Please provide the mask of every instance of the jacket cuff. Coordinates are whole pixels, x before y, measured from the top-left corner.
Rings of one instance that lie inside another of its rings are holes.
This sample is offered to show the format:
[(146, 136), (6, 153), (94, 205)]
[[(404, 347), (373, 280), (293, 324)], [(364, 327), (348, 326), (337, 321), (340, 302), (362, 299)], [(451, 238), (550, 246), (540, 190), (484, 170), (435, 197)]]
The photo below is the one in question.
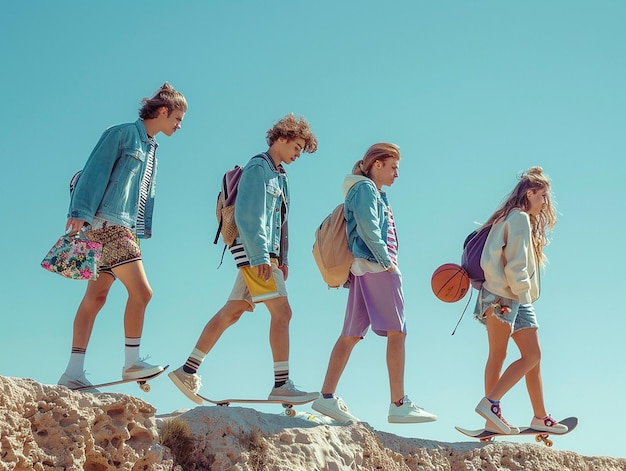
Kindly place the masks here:
[(266, 256), (258, 256), (256, 257), (249, 257), (249, 260), (250, 266), (268, 265), (271, 264), (269, 256), (265, 257)]

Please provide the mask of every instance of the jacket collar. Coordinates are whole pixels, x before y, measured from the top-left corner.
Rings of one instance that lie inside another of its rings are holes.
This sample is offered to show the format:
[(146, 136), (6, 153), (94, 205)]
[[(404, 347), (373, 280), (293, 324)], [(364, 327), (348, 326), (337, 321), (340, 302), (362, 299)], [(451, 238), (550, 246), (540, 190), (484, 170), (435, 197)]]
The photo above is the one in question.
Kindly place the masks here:
[(270, 155), (266, 152), (264, 152), (258, 155), (262, 156), (265, 159), (270, 167), (271, 170), (277, 173), (286, 174), (286, 172), (282, 165), (276, 166), (273, 160)]
[[(144, 142), (148, 143), (149, 141), (149, 137), (148, 137), (144, 122), (140, 117), (135, 123), (141, 139)], [(153, 139), (156, 145), (156, 140), (153, 135)]]

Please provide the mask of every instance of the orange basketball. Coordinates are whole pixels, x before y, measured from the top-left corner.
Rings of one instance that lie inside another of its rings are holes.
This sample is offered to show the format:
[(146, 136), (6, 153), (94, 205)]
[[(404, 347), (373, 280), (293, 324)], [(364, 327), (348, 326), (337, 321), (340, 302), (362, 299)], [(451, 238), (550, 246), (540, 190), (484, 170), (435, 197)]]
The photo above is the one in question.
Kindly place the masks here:
[(469, 289), (470, 283), (469, 277), (465, 269), (459, 265), (451, 263), (446, 263), (437, 268), (432, 275), (431, 284), (433, 292), (437, 298), (445, 302), (456, 302), (463, 298)]

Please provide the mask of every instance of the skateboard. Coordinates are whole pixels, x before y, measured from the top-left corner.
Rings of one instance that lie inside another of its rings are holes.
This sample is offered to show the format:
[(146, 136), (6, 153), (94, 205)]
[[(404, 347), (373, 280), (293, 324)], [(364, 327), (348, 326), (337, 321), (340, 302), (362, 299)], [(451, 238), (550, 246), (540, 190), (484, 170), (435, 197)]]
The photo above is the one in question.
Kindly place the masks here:
[(144, 392), (149, 392), (151, 388), (147, 382), (154, 379), (161, 375), (170, 365), (166, 365), (161, 371), (155, 374), (146, 377), (133, 379), (129, 379), (125, 380), (123, 379), (115, 381), (91, 385), (71, 389), (74, 391), (81, 391), (101, 388), (133, 382), (137, 382), (140, 388)]
[[(493, 441), (495, 437), (502, 436), (535, 435), (535, 442), (543, 442), (546, 446), (551, 447), (553, 446), (553, 441), (549, 438), (550, 432), (541, 431), (530, 427), (521, 428), (519, 434), (505, 434), (498, 432), (485, 431), (485, 429), (471, 430), (465, 429), (458, 426), (454, 428), (461, 433), (467, 436), (478, 439), (482, 442)], [(570, 417), (558, 422), (568, 427), (568, 431), (560, 434), (551, 434), (554, 435), (564, 435), (575, 429), (578, 423), (578, 418), (574, 417)]]
[(213, 400), (197, 394), (198, 397), (207, 402), (220, 406), (228, 406), (232, 403), (234, 404), (238, 403), (247, 404), (281, 404), (285, 410), (285, 415), (289, 417), (296, 417), (297, 413), (293, 408), (294, 405), (301, 405), (313, 402), (316, 398), (303, 401), (297, 401), (287, 402), (278, 400), (260, 399), (233, 399)]

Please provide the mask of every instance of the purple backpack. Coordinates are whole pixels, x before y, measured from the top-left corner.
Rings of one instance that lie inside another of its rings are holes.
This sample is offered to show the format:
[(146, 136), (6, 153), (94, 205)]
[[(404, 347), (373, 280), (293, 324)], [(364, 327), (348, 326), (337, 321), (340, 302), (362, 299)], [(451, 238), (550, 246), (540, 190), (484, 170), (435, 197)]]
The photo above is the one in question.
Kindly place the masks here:
[(491, 228), (491, 225), (483, 227), (479, 230), (474, 231), (467, 236), (463, 245), (463, 250), (461, 260), (461, 265), (467, 272), (469, 276), (471, 284), (474, 288), (479, 290), (485, 280), (484, 272), (480, 264), (480, 261), (486, 240)]
[[(220, 191), (217, 196), (216, 211), (216, 215), (218, 226), (214, 240), (214, 244), (218, 243), (220, 235), (227, 246), (231, 246), (238, 235), (238, 230), (235, 223), (234, 210), (239, 181), (243, 172), (243, 167), (235, 164), (234, 168), (226, 172), (223, 176)], [(252, 158), (262, 158), (261, 153)]]
[(227, 246), (233, 245), (234, 239), (238, 236), (238, 231), (234, 219), (234, 206), (236, 198), (238, 186), (243, 170), (243, 168), (237, 165), (234, 168), (226, 172), (222, 179), (221, 189), (217, 196), (216, 213), (218, 224), (218, 228), (213, 243), (217, 245), (220, 234)]

